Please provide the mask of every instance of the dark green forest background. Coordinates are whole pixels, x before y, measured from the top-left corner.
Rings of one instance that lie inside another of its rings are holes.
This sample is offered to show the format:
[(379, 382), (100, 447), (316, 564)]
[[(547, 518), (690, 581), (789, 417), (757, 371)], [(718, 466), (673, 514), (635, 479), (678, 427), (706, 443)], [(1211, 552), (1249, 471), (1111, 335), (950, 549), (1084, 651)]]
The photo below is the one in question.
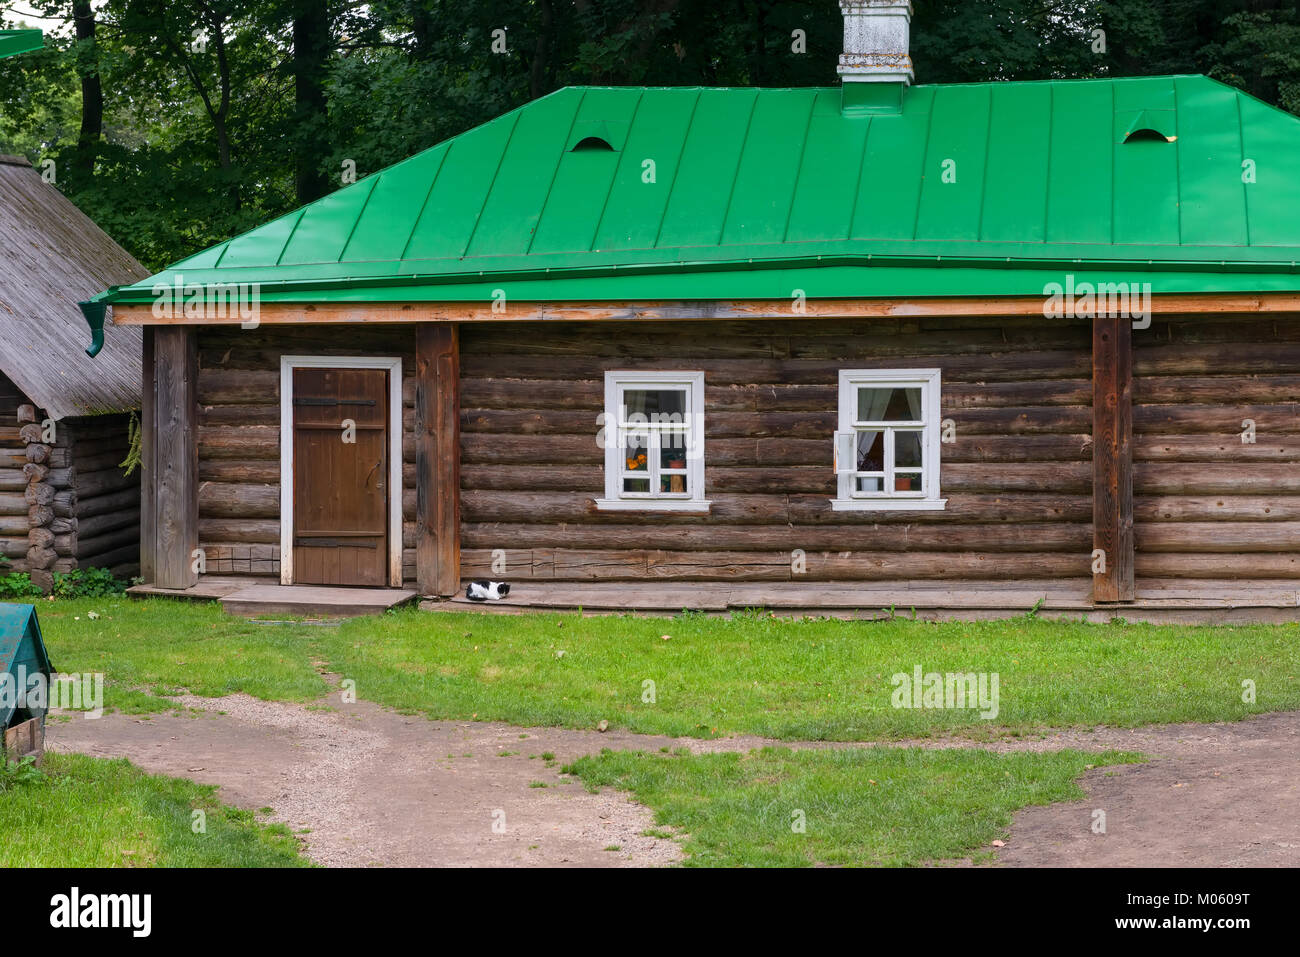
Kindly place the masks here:
[[(123, 0), (28, 0), (4, 5), (9, 27), (33, 15), (61, 20), (66, 28), (47, 32), (47, 49), (0, 61), (0, 151), (24, 154), (36, 164), (53, 158), (56, 185), (146, 265), (155, 269), (338, 188), (346, 161), (354, 162), (358, 178), (565, 85), (833, 85), (843, 26), (834, 0)], [(916, 0), (912, 47), (918, 83), (1202, 72), (1300, 115), (1300, 17), (1296, 3), (1241, 0)], [(806, 53), (792, 51), (794, 30), (806, 31)], [(493, 52), (493, 30), (505, 29), (505, 53)]]

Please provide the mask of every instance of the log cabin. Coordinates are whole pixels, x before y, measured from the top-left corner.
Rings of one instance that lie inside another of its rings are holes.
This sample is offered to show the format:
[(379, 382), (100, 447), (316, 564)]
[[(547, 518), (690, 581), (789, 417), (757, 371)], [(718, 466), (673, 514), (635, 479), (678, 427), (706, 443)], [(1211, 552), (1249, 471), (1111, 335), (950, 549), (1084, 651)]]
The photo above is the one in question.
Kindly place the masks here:
[(510, 580), (517, 603), (622, 607), (951, 607), (995, 613), (1038, 605), (1084, 615), (1161, 606), (1294, 618), (1300, 575), (1300, 120), (1204, 75), (924, 86), (913, 82), (906, 0), (841, 0), (845, 26), (839, 87), (806, 89), (564, 88), (87, 305), (88, 322), (144, 330), (144, 577), (157, 591), (196, 589), (201, 575), (256, 576), (278, 584), (408, 588), (435, 599), (453, 597), (471, 577)]
[(28, 572), (34, 583), (48, 592), (55, 572), (102, 566), (125, 578), (138, 571), (139, 527), (139, 474), (120, 467), (130, 451), (131, 413), (140, 406), (140, 329), (121, 325), (110, 330), (112, 349), (105, 361), (92, 361), (80, 348), (85, 329), (78, 303), (112, 283), (132, 282), (148, 276), (148, 271), (104, 233), (22, 157), (0, 156), (0, 393), (0, 552), (6, 561), (2, 571)]

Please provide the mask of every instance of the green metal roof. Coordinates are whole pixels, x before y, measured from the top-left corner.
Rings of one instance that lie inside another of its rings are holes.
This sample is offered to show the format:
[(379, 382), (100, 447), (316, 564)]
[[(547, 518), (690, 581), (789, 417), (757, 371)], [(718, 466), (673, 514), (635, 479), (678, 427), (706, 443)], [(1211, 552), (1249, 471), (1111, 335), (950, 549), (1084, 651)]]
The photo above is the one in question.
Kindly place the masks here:
[[(149, 301), (154, 283), (258, 282), (267, 301), (486, 300), (500, 287), (516, 300), (787, 297), (798, 287), (809, 296), (1040, 295), (1048, 272), (1153, 282), (1154, 292), (1296, 290), (1300, 282), (1300, 120), (1203, 75), (1148, 78), (920, 86), (905, 89), (901, 114), (845, 115), (839, 89), (568, 88), (554, 93), (109, 295), (112, 301)], [(606, 140), (610, 149), (573, 149), (593, 136)], [(1124, 141), (1138, 129), (1163, 134)]]
[(0, 30), (0, 58), (3, 58), (40, 49), (43, 47), (43, 35), (41, 29), (16, 29), (12, 30)]

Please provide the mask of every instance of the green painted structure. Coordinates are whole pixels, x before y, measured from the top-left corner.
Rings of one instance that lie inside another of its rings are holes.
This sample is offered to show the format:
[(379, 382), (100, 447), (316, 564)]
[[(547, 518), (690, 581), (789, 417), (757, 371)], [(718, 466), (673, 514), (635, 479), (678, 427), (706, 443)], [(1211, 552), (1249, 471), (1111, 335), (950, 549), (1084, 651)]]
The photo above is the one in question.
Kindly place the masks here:
[(41, 29), (17, 29), (13, 30), (0, 30), (0, 59), (15, 55), (34, 51), (43, 48), (43, 35)]
[(147, 280), (105, 292), (101, 302), (150, 302), (155, 284), (259, 283), (263, 301), (487, 301), (500, 288), (514, 301), (787, 298), (798, 288), (812, 298), (1042, 295), (1045, 283), (1063, 279), (1148, 282), (1159, 293), (1300, 290), (1300, 120), (1210, 78), (1191, 76), (904, 87), (896, 113), (853, 110), (839, 89), (568, 88), (558, 91), (190, 258)]
[(0, 607), (0, 680), (8, 685), (0, 695), (0, 729), (33, 718), (43, 718), (47, 710), (44, 700), (38, 705), (30, 704), (22, 708), (17, 707), (16, 692), (24, 692), (31, 674), (44, 674), (48, 684), (52, 669), (43, 641), (35, 607), (29, 604), (3, 603)]

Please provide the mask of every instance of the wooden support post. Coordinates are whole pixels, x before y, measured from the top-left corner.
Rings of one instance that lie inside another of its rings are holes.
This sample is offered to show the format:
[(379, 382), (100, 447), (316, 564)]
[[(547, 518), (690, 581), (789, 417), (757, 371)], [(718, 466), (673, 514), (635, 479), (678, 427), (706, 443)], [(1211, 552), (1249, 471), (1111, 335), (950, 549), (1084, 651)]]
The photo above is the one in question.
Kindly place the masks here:
[(457, 593), (460, 581), (460, 458), (459, 337), (457, 324), (428, 322), (417, 326), (415, 412), (417, 499), (417, 586), (424, 595), (448, 597)]
[(1131, 382), (1132, 376), (1131, 319), (1124, 317), (1100, 317), (1093, 320), (1093, 499), (1094, 549), (1100, 550), (1105, 570), (1098, 572), (1098, 554), (1094, 552), (1093, 597), (1095, 602), (1125, 602), (1135, 600), (1134, 570), (1135, 556), (1133, 519)]
[(145, 583), (154, 584), (156, 580), (156, 511), (154, 490), (155, 468), (153, 459), (154, 441), (154, 326), (145, 326), (142, 330), (142, 370), (143, 374), (140, 428), (141, 457), (140, 472), (140, 498), (141, 510), (140, 533), (140, 575)]
[(169, 588), (185, 588), (197, 583), (198, 576), (194, 566), (194, 552), (198, 545), (196, 406), (197, 353), (194, 328), (181, 326), (154, 328), (151, 342), (146, 340), (146, 357), (152, 351), (152, 361), (146, 365), (146, 393), (142, 452), (146, 510), (142, 515), (142, 549), (146, 540), (152, 540), (152, 584)]

